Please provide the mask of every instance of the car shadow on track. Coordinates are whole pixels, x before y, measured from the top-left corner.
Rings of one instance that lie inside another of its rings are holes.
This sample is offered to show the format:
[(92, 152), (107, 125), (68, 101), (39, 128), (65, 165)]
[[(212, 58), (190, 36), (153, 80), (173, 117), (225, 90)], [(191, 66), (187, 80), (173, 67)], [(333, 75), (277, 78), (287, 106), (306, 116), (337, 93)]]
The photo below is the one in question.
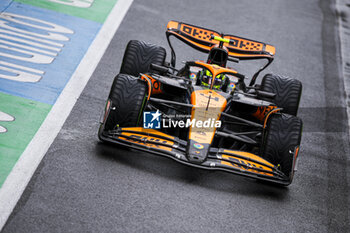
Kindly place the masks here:
[(273, 184), (219, 171), (210, 171), (184, 165), (167, 158), (126, 148), (119, 148), (114, 145), (98, 142), (96, 145), (96, 152), (98, 157), (102, 159), (112, 160), (129, 167), (169, 179), (200, 187), (227, 193), (249, 196), (265, 199), (266, 198), (277, 201), (284, 201), (288, 196), (288, 187)]

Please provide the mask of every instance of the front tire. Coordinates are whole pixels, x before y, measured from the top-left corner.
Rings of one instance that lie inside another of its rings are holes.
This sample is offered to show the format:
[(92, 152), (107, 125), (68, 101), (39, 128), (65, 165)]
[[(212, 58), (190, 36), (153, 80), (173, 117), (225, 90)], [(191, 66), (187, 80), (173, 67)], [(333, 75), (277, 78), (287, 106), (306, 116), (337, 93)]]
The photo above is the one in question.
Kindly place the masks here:
[(302, 128), (302, 120), (296, 116), (285, 114), (281, 114), (277, 113), (270, 116), (267, 123), (267, 127), (264, 139), (262, 157), (273, 164), (279, 167), (282, 172), (288, 177), (290, 182), (292, 181), (293, 177), (295, 161), (294, 155), (298, 152), (300, 144), (301, 140)]
[(119, 74), (115, 79), (113, 83), (110, 91), (109, 98), (112, 102), (111, 108), (106, 120), (105, 125), (105, 130), (112, 130), (118, 127), (134, 127), (139, 125), (141, 121), (142, 117), (142, 113), (144, 108), (146, 104), (147, 96), (147, 86), (146, 82), (138, 78), (131, 76), (132, 75)]

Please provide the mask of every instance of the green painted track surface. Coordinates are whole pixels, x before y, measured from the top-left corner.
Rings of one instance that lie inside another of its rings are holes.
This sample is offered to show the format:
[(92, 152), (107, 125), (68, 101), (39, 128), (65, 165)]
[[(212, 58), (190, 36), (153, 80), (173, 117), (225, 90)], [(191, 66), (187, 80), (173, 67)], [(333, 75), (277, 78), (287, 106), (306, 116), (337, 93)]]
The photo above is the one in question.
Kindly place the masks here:
[(35, 134), (51, 109), (51, 105), (46, 104), (18, 97), (0, 93), (0, 109), (6, 109), (6, 114), (16, 117), (14, 121), (5, 122), (1, 122), (1, 125), (7, 129), (7, 133), (0, 133), (0, 187), (1, 187), (7, 176)]
[[(117, 1), (118, 0), (94, 0), (90, 7), (84, 8), (76, 7), (48, 1), (49, 0), (15, 0), (15, 1), (39, 7), (70, 15), (90, 20), (101, 23), (103, 23)], [(60, 0), (61, 2), (65, 2), (65, 0)]]

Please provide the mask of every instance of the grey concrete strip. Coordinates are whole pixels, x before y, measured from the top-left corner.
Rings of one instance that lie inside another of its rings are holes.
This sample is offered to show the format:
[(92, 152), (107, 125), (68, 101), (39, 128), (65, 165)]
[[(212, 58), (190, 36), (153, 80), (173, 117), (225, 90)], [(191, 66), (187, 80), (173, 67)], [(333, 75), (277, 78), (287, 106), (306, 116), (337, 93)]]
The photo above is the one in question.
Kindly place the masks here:
[[(342, 63), (341, 61), (342, 69), (341, 68), (344, 83), (345, 95), (345, 102), (346, 100), (345, 106), (347, 109), (348, 123), (349, 127), (348, 128), (350, 132), (350, 52), (349, 54), (350, 48), (350, 0), (336, 0), (336, 10), (338, 18), (339, 26), (340, 44)], [(350, 177), (348, 174), (347, 178), (348, 184), (350, 181)], [(348, 207), (348, 220), (350, 215), (350, 210)], [(350, 196), (348, 196), (348, 204), (350, 201)], [(346, 155), (349, 157), (349, 154)], [(349, 142), (348, 146), (350, 145)], [(350, 143), (350, 137), (349, 140)]]
[(340, 44), (342, 61), (341, 66), (342, 64), (342, 72), (344, 83), (346, 99), (347, 112), (349, 120), (349, 127), (350, 125), (350, 70), (350, 52), (349, 54), (350, 48), (350, 0), (336, 0), (336, 10), (339, 24)]

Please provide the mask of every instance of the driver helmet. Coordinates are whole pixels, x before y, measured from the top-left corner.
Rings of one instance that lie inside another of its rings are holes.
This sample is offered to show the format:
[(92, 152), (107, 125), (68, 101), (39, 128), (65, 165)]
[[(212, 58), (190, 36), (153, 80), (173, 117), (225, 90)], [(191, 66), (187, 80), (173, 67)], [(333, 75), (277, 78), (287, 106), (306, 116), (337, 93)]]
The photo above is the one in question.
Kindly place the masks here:
[[(201, 86), (208, 88), (210, 88), (211, 85), (213, 80), (212, 75), (212, 74), (209, 70), (204, 68), (201, 72), (200, 70), (201, 82)], [(226, 76), (224, 74), (220, 74), (215, 77), (213, 85), (213, 89), (217, 90), (221, 90), (225, 83)]]

